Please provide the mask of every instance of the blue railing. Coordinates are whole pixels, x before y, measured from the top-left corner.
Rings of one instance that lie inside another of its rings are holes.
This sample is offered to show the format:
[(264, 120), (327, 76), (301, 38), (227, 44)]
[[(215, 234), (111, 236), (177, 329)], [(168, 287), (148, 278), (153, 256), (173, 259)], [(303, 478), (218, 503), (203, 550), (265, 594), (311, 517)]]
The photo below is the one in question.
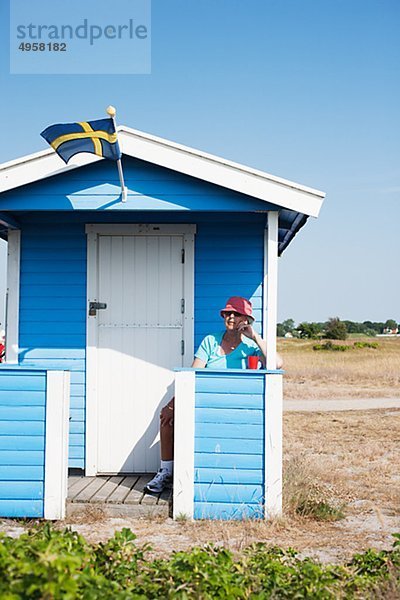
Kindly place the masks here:
[[(231, 519), (264, 518), (270, 514), (280, 512), (281, 502), (281, 469), (282, 371), (252, 370), (240, 370), (182, 369), (176, 375), (174, 513), (176, 517), (184, 513), (196, 519)], [(272, 508), (269, 513), (269, 502)]]
[(2, 365), (0, 371), (0, 517), (44, 517), (44, 485), (45, 439), (46, 385), (46, 370), (12, 368)]

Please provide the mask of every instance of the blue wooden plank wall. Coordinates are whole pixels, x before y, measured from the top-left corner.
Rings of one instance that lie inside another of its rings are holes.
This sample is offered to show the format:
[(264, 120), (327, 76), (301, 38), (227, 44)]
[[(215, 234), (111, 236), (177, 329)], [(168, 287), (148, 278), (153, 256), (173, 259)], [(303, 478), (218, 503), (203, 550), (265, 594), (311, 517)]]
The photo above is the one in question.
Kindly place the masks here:
[(257, 328), (261, 333), (262, 309), (262, 300), (264, 223), (263, 219), (251, 220), (248, 215), (243, 215), (239, 218), (226, 215), (218, 219), (214, 217), (198, 224), (198, 228), (195, 244), (195, 343), (196, 349), (205, 335), (224, 329), (223, 323), (219, 313), (224, 306), (228, 297), (235, 295), (247, 297), (252, 301)]
[(25, 365), (33, 364), (45, 368), (50, 364), (71, 371), (69, 467), (84, 468), (85, 392), (86, 303), (86, 237), (83, 223), (64, 222), (53, 217), (47, 224), (33, 218), (23, 224), (21, 240), (20, 315), (20, 364)]
[[(49, 365), (71, 370), (71, 407), (69, 459), (69, 467), (84, 468), (85, 454), (85, 359), (86, 337), (86, 246), (85, 223), (197, 223), (195, 241), (195, 350), (206, 333), (222, 330), (223, 324), (219, 312), (229, 295), (242, 295), (251, 298), (260, 331), (262, 296), (263, 252), (263, 236), (266, 214), (214, 213), (212, 220), (208, 214), (181, 212), (170, 214), (153, 211), (123, 213), (99, 211), (56, 212), (40, 212), (16, 215), (22, 225), (20, 301), (20, 360), (23, 365), (36, 365), (44, 368)], [(80, 185), (87, 185), (82, 171)]]
[(254, 373), (214, 372), (206, 370), (196, 374), (195, 400), (194, 515), (195, 519), (217, 518), (215, 519), (263, 518), (264, 497), (264, 395), (265, 377)]
[(16, 370), (1, 368), (0, 373), (0, 517), (44, 517), (44, 483), (45, 437), (46, 383), (46, 371)]

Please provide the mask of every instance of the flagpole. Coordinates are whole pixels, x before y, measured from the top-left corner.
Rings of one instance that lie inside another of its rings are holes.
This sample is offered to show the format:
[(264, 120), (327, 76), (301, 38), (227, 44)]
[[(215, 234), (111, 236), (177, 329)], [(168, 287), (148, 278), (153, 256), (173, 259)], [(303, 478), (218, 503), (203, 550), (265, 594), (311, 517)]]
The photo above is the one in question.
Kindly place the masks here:
[[(125, 185), (121, 159), (118, 159), (117, 162), (118, 172), (120, 181), (122, 196), (122, 202), (126, 202), (127, 198), (127, 193), (128, 189)], [(112, 120), (115, 130), (117, 132), (115, 116), (116, 114), (116, 108), (111, 105), (107, 107), (106, 111)]]

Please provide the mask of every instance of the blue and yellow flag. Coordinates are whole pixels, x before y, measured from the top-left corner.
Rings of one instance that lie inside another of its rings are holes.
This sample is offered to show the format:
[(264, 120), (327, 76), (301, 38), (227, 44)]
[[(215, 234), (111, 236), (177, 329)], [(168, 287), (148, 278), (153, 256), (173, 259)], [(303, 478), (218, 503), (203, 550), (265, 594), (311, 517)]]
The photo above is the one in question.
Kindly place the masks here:
[(63, 160), (67, 163), (71, 157), (80, 152), (89, 152), (108, 159), (116, 161), (121, 158), (121, 153), (113, 120), (114, 119), (108, 118), (91, 121), (62, 124), (57, 124), (47, 127), (40, 135), (50, 144)]

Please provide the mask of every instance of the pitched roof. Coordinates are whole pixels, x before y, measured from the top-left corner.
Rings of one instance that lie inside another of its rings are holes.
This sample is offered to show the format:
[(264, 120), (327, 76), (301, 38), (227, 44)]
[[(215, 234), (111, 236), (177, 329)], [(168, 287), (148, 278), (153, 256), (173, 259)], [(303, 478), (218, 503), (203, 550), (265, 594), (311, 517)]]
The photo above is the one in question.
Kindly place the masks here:
[[(219, 157), (121, 125), (118, 129), (119, 141), (123, 154), (183, 173), (196, 178), (263, 200), (306, 217), (310, 216), (317, 217), (319, 213), (325, 194), (319, 191)], [(0, 165), (0, 193), (12, 189), (75, 169), (103, 159), (91, 154), (80, 154), (73, 157), (69, 165), (65, 165), (52, 148), (45, 150)], [(303, 217), (287, 241), (286, 245), (305, 221)]]

